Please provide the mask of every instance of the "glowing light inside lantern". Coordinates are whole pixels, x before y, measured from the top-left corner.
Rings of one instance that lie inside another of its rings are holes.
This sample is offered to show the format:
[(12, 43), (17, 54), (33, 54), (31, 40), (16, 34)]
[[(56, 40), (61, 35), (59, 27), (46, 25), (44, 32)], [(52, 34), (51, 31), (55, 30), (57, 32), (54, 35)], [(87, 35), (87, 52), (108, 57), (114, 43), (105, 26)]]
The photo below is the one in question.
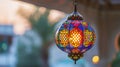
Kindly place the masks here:
[(63, 47), (66, 47), (68, 44), (68, 34), (69, 34), (68, 30), (65, 29), (65, 30), (60, 31), (60, 37), (59, 35), (60, 43), (61, 45), (62, 43)]
[(56, 38), (56, 43), (59, 48), (64, 51), (68, 53), (69, 53), (69, 57), (75, 61), (76, 61), (82, 57), (83, 56), (83, 52), (84, 53), (92, 47), (94, 43), (96, 37), (94, 31), (90, 25), (85, 22), (84, 22), (77, 20), (68, 20), (61, 25), (61, 26), (57, 31), (56, 36), (55, 40)]
[(82, 44), (82, 31), (81, 31), (77, 28), (75, 28), (70, 31), (69, 40), (70, 44), (72, 44), (72, 46), (77, 47), (81, 44)]

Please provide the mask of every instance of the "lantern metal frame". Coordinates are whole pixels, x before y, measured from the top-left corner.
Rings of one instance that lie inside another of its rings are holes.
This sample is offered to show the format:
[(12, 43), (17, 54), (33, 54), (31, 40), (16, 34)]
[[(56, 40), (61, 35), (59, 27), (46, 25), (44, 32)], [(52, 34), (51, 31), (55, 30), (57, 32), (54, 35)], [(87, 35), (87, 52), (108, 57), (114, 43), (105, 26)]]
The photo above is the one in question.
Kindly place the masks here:
[(76, 61), (83, 57), (83, 55), (87, 50), (91, 49), (94, 43), (95, 43), (95, 39), (96, 39), (95, 33), (92, 27), (87, 23), (83, 21), (83, 19), (82, 15), (79, 14), (77, 10), (77, 0), (74, 0), (74, 9), (73, 13), (69, 16), (68, 15), (67, 19), (61, 26), (57, 31), (55, 36), (55, 40), (58, 47), (59, 48), (64, 51), (68, 53), (68, 57), (75, 61), (75, 65), (76, 63)]

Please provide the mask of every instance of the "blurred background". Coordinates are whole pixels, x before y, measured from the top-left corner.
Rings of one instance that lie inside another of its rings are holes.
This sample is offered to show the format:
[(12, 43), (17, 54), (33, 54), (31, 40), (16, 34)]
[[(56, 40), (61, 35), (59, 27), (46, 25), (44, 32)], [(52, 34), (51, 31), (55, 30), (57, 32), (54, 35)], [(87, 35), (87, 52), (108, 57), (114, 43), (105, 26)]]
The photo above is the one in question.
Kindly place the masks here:
[(84, 20), (89, 23), (94, 27), (96, 33), (97, 39), (95, 44), (92, 49), (91, 49), (85, 53), (84, 57), (77, 62), (77, 64), (75, 64), (72, 60), (68, 58), (66, 53), (57, 48), (54, 41), (54, 37), (56, 28), (60, 25), (62, 20), (64, 20), (63, 18), (65, 17), (73, 11), (73, 1), (71, 0), (0, 0), (0, 67), (120, 67), (120, 49), (119, 51), (120, 45), (120, 0), (78, 0), (78, 11), (82, 14), (85, 19)]

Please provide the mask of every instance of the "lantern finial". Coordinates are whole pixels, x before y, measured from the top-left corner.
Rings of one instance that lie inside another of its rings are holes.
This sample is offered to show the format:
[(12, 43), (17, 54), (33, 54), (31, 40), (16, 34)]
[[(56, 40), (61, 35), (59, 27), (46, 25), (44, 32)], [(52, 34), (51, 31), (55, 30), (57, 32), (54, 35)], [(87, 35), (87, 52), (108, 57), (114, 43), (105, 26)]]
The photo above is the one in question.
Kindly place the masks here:
[(76, 60), (74, 62), (76, 65)]

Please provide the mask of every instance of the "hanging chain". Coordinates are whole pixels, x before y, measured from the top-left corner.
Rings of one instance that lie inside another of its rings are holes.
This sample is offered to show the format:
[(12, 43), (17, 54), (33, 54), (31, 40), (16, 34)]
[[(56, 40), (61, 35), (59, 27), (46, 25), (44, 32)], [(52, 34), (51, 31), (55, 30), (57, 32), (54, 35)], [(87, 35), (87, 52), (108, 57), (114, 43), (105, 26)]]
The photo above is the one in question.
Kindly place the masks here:
[(74, 0), (73, 5), (74, 3), (74, 12), (77, 12), (77, 0)]

